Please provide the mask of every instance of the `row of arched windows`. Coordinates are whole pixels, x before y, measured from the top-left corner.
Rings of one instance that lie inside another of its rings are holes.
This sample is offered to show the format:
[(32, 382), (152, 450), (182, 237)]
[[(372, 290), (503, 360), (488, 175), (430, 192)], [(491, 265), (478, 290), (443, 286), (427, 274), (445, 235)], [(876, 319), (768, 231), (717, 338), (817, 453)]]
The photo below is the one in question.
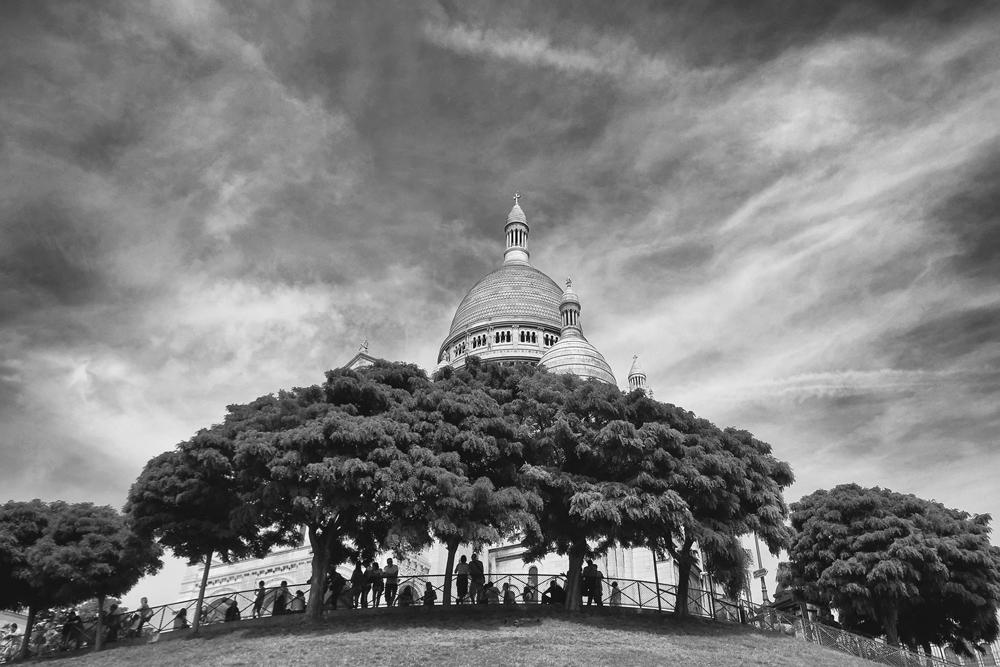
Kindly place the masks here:
[[(537, 331), (518, 331), (518, 339), (520, 343), (537, 344), (539, 339)], [(476, 350), (488, 346), (488, 334), (480, 334), (473, 337), (468, 343), (472, 350)], [(494, 332), (494, 344), (512, 343), (514, 334), (509, 330)], [(541, 338), (544, 347), (549, 347), (558, 343), (559, 337), (545, 332)], [(467, 353), (467, 342), (459, 342), (453, 347), (452, 354), (455, 358)], [(444, 353), (441, 360), (445, 360)]]

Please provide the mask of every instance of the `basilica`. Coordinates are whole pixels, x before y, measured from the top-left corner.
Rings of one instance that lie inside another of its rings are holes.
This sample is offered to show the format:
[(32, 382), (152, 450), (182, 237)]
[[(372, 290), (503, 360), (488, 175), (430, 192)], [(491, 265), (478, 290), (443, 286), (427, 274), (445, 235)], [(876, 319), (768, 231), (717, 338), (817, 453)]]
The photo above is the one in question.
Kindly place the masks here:
[[(528, 247), (529, 225), (516, 193), (504, 227), (505, 247), (501, 265), (478, 281), (460, 302), (447, 335), (440, 346), (434, 369), (463, 366), (470, 355), (495, 362), (539, 364), (554, 373), (569, 373), (594, 381), (618, 385), (613, 370), (600, 352), (584, 336), (581, 315), (581, 301), (568, 278), (562, 289), (548, 276), (531, 265)], [(282, 581), (305, 586), (311, 575), (311, 552), (304, 539), (300, 547), (276, 551), (265, 558), (211, 567), (206, 596), (252, 589), (262, 580), (269, 589)], [(612, 549), (597, 565), (609, 581), (634, 579), (652, 581), (656, 576), (663, 585), (676, 585), (677, 569), (668, 556), (641, 549)], [(512, 543), (487, 548), (483, 557), (489, 577), (524, 573), (536, 587), (546, 575), (563, 574), (568, 568), (568, 558), (552, 554), (539, 562), (525, 563), (520, 545)], [(443, 574), (448, 553), (442, 544), (400, 562), (400, 574), (423, 575)], [(199, 565), (187, 568), (179, 594), (179, 601), (196, 597), (203, 567)], [(651, 391), (637, 358), (633, 358), (625, 389)], [(374, 363), (366, 342), (345, 367), (360, 368)], [(691, 582), (692, 589), (708, 588), (696, 567)], [(471, 545), (460, 548), (458, 556), (471, 553)], [(350, 567), (344, 564), (342, 573), (349, 577)]]

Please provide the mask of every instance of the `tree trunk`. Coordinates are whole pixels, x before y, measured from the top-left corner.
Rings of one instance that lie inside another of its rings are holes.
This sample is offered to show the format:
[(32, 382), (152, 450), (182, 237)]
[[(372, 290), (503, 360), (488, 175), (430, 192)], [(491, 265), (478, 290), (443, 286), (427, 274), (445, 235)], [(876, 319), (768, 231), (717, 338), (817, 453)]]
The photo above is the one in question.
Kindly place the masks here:
[(203, 604), (213, 553), (212, 549), (205, 555), (205, 567), (195, 609), (194, 618), (191, 624), (193, 629), (192, 634), (198, 634), (200, 626), (202, 613)]
[(582, 567), (586, 550), (586, 546), (572, 548), (569, 555), (569, 569), (567, 575), (565, 609), (572, 611), (580, 611), (582, 608), (582, 594), (581, 579)]
[(314, 621), (322, 620), (326, 580), (331, 558), (331, 544), (336, 532), (328, 526), (320, 535), (315, 528), (309, 526), (308, 531), (311, 546), (313, 551), (311, 565), (312, 569), (308, 602), (307, 606), (308, 618)]
[(29, 605), (29, 606), (25, 629), (20, 654), (20, 659), (23, 660), (27, 659), (29, 651), (31, 635), (35, 624), (36, 608), (34, 604)]
[(95, 629), (95, 651), (100, 651), (103, 647), (103, 629), (105, 596), (102, 594), (97, 596), (98, 603), (97, 618)]
[(452, 595), (453, 571), (455, 558), (459, 542), (458, 538), (447, 541), (447, 558), (444, 583), (444, 588), (442, 604), (447, 606), (452, 604)]
[(878, 616), (883, 626), (886, 636), (886, 642), (892, 646), (899, 646), (899, 641), (897, 624), (898, 620), (898, 609), (892, 608), (882, 612)]
[(693, 543), (691, 540), (686, 540), (683, 546), (676, 556), (678, 568), (678, 580), (676, 589), (674, 615), (678, 618), (686, 618), (689, 614), (688, 596), (689, 596), (690, 575), (693, 563), (693, 557), (691, 552), (691, 548)]

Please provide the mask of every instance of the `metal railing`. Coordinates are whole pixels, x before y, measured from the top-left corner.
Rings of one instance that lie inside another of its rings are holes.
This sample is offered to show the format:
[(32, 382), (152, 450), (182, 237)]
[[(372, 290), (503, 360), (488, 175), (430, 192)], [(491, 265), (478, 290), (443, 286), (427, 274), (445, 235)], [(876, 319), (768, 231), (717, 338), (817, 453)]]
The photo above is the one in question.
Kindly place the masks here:
[(807, 642), (818, 644), (827, 648), (877, 663), (894, 667), (948, 667), (956, 665), (983, 665), (987, 663), (977, 657), (964, 660), (956, 656), (952, 659), (911, 651), (902, 647), (891, 646), (883, 641), (869, 638), (811, 620), (772, 610), (766, 610), (747, 619), (749, 624), (762, 630), (790, 635)]
[[(167, 633), (189, 628), (193, 622), (197, 600), (193, 599), (147, 608), (140, 617), (139, 611), (109, 614), (103, 623), (104, 642), (110, 645), (120, 641)], [(617, 578), (600, 580), (600, 605), (669, 613), (675, 610), (676, 587), (647, 581)], [(233, 622), (274, 615), (279, 589), (271, 588), (258, 600), (260, 590), (254, 589), (206, 596), (203, 602), (201, 626)], [(29, 656), (34, 657), (94, 646), (97, 623), (93, 616), (68, 627), (64, 618), (53, 618), (36, 622), (29, 645)], [(491, 582), (497, 593), (486, 596), (488, 602), (526, 605), (547, 603), (550, 582), (565, 583), (565, 575), (525, 574), (492, 575)], [(413, 606), (439, 606), (443, 604), (445, 575), (399, 575), (393, 606), (403, 606), (406, 597)], [(689, 589), (688, 611), (693, 616), (738, 623), (741, 616), (740, 605), (704, 590)], [(375, 588), (370, 584), (353, 591), (348, 581), (335, 602), (330, 591), (325, 592), (324, 609), (388, 607), (384, 589), (376, 605)], [(16, 659), (20, 652), (22, 637), (18, 636), (5, 643), (0, 642), (0, 663)], [(290, 603), (298, 591), (307, 601), (310, 583), (288, 585), (285, 597), (285, 614), (293, 613)], [(457, 577), (452, 577), (451, 604), (479, 603), (473, 599), (475, 587), (462, 600), (458, 599)], [(425, 597), (429, 585), (435, 595)], [(511, 595), (505, 595), (505, 583)]]

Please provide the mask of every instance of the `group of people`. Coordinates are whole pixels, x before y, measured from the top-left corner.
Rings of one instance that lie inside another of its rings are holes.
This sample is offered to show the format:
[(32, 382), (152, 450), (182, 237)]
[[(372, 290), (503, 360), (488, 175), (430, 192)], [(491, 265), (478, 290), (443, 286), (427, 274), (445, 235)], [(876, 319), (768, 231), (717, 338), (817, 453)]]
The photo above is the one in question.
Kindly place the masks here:
[[(397, 600), (399, 581), (399, 569), (392, 558), (388, 558), (384, 568), (374, 561), (364, 568), (361, 562), (356, 563), (349, 580), (344, 577), (336, 570), (332, 571), (328, 580), (333, 608), (337, 609), (342, 605), (347, 608), (369, 608), (369, 595), (371, 595), (371, 607), (376, 608), (384, 602), (387, 607), (405, 604), (401, 598)], [(412, 599), (412, 591), (408, 595)], [(414, 602), (410, 599), (409, 604)]]

